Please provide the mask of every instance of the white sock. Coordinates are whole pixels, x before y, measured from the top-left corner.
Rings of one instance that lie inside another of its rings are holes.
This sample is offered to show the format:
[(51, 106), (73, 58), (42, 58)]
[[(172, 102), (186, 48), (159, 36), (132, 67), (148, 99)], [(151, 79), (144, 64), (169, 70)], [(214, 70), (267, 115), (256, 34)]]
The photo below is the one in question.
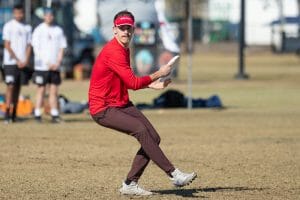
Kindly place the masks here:
[(50, 113), (52, 117), (53, 116), (59, 116), (59, 112), (58, 109), (51, 109)]
[(34, 114), (36, 117), (40, 117), (41, 115), (41, 110), (39, 108), (35, 108), (34, 110)]

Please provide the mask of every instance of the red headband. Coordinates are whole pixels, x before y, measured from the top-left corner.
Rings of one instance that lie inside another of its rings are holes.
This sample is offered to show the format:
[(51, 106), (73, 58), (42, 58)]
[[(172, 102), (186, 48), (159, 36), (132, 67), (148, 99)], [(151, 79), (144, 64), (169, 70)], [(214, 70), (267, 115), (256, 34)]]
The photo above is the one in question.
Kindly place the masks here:
[(117, 18), (116, 19), (114, 22), (114, 24), (115, 26), (128, 25), (133, 27), (134, 25), (134, 20), (129, 16), (121, 16)]

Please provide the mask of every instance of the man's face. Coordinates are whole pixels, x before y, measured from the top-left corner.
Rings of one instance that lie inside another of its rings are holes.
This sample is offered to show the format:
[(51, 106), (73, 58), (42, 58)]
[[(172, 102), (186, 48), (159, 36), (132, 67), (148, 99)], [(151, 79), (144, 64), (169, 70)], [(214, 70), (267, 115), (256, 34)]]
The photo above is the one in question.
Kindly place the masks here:
[(24, 17), (24, 14), (23, 9), (14, 9), (13, 12), (14, 19), (16, 19), (18, 21), (22, 21)]
[(47, 24), (52, 24), (54, 19), (54, 17), (52, 13), (45, 13), (44, 18), (44, 22)]
[(120, 26), (115, 26), (113, 29), (115, 36), (119, 42), (123, 44), (125, 47), (129, 47), (128, 46), (133, 35), (134, 29), (135, 28), (129, 25), (122, 25)]

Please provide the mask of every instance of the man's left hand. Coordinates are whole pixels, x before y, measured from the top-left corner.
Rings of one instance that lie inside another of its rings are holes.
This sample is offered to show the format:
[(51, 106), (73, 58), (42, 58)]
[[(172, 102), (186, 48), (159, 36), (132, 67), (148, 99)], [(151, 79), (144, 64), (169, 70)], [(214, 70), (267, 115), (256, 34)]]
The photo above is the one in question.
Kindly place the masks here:
[(52, 71), (57, 71), (59, 67), (59, 64), (52, 64), (50, 65), (49, 66), (49, 70)]
[(158, 90), (166, 88), (171, 82), (171, 79), (167, 79), (163, 81), (160, 80), (162, 79), (159, 79), (155, 81), (148, 85), (149, 88)]

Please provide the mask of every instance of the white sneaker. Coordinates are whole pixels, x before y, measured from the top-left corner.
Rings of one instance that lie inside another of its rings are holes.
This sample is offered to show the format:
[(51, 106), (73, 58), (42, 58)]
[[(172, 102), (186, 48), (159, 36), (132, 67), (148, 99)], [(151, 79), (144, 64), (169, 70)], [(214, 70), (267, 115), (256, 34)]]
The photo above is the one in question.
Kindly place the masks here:
[(134, 195), (145, 196), (152, 195), (153, 193), (149, 191), (142, 189), (144, 188), (139, 187), (137, 183), (133, 181), (128, 185), (124, 182), (122, 184), (122, 188), (119, 189), (121, 190), (119, 190), (121, 194), (126, 195)]
[(173, 177), (169, 179), (172, 180), (173, 184), (177, 187), (181, 187), (189, 184), (197, 177), (197, 174), (195, 172), (191, 173), (184, 173), (179, 170), (180, 169), (175, 169), (171, 174), (172, 176)]

